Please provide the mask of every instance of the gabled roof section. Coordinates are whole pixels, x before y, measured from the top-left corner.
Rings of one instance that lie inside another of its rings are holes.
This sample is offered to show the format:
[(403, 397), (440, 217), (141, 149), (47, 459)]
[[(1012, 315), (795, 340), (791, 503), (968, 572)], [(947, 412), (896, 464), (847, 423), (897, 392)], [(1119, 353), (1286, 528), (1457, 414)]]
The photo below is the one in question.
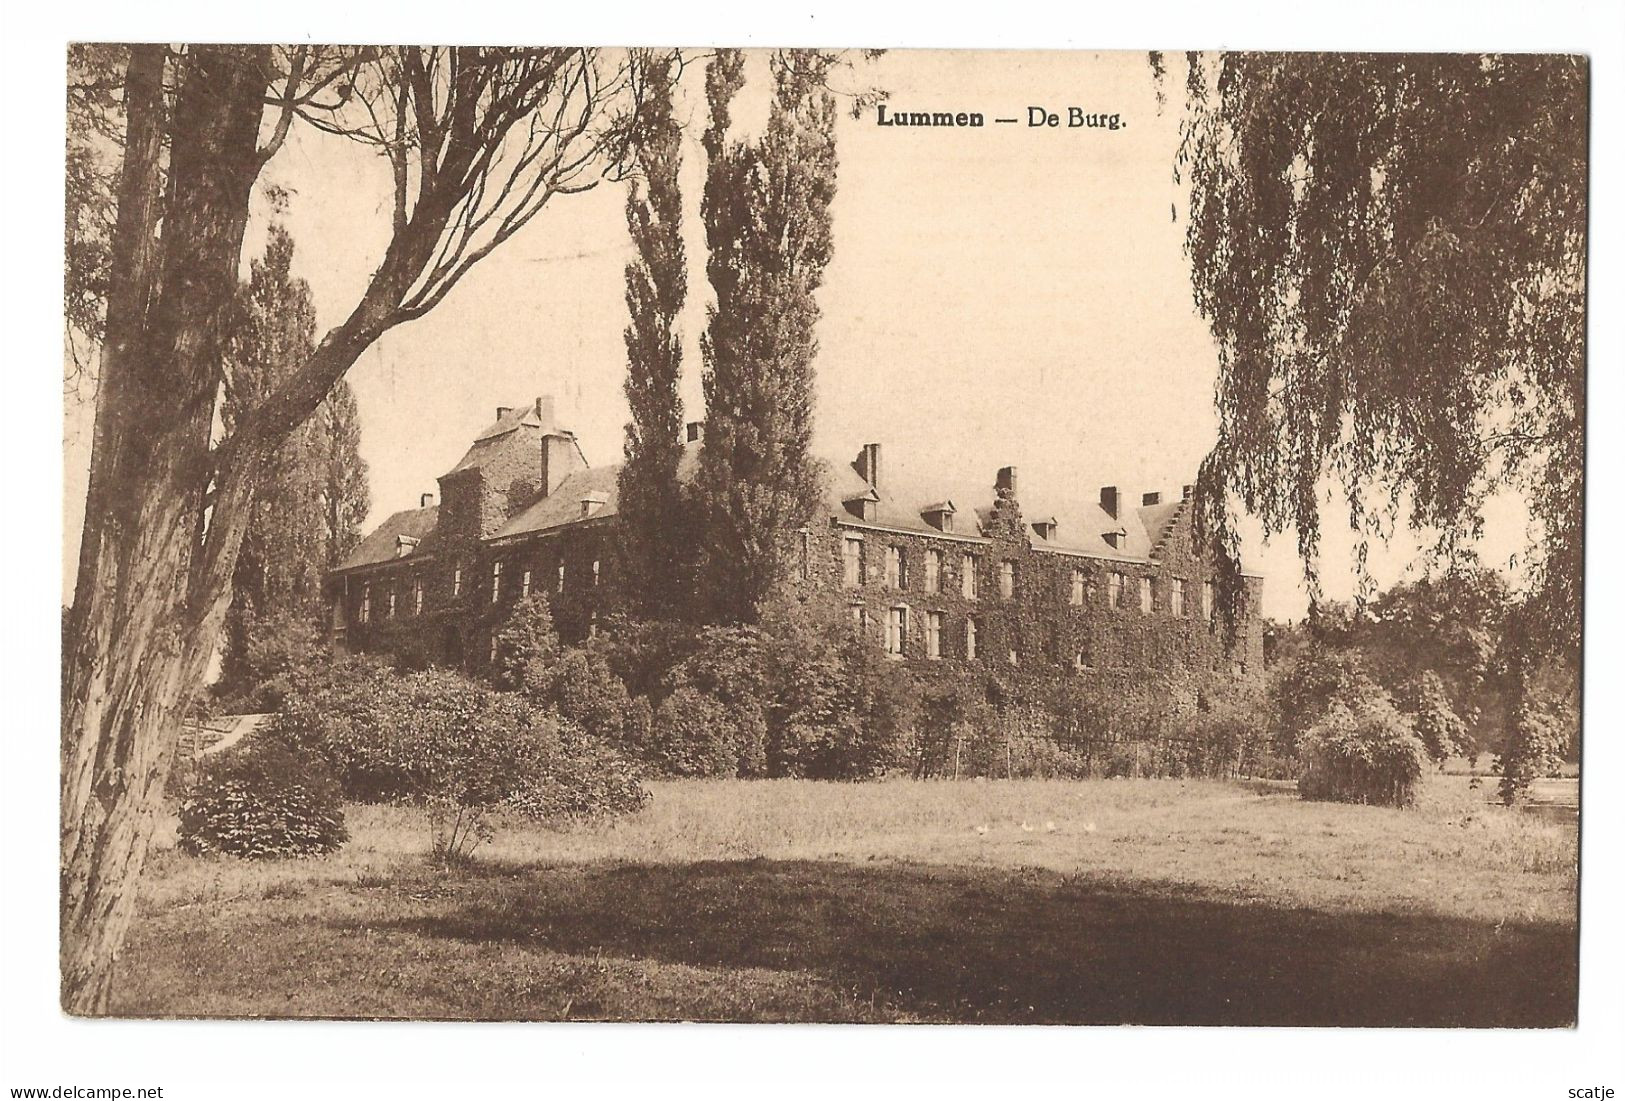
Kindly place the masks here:
[[(596, 520), (613, 516), (618, 513), (618, 477), (623, 464), (578, 470), (567, 477), (551, 494), (538, 496), (507, 521), (491, 538), (502, 539), (559, 528), (586, 519)], [(696, 470), (701, 443), (695, 442), (685, 446), (679, 465), (679, 480), (690, 481)], [(592, 507), (589, 514), (583, 515), (583, 501), (591, 501)]]
[(529, 405), (511, 409), (474, 437), (475, 443), (507, 434), (521, 427), (532, 427), (555, 433), (558, 429), (550, 403), (544, 398), (538, 398)]
[(439, 505), (433, 505), (426, 508), (400, 511), (393, 514), (363, 539), (351, 553), (334, 569), (347, 570), (416, 556), (422, 553), (421, 548), (403, 556), (397, 554), (398, 540), (403, 537), (420, 541), (432, 531), (437, 520)]
[(1150, 544), (1149, 555), (1155, 557), (1160, 551), (1173, 526), (1187, 503), (1184, 499), (1161, 504), (1141, 507), (1138, 511), (1142, 525), (1146, 532)]
[[(944, 534), (924, 517), (932, 511), (950, 507), (964, 514), (967, 501), (976, 521), (962, 514), (955, 535), (976, 538), (988, 530), (995, 483), (991, 470), (985, 480), (947, 475), (937, 468), (925, 473), (911, 468), (905, 458), (887, 453), (884, 458), (874, 518), (866, 522), (855, 519), (845, 502), (862, 498), (872, 490), (852, 459), (830, 463), (831, 475), (826, 507), (832, 517), (846, 522), (935, 535)], [(1147, 560), (1154, 541), (1140, 514), (1149, 510), (1127, 509), (1115, 520), (1089, 498), (1070, 500), (1025, 489), (1017, 495), (1027, 522), (1030, 543), (1038, 548), (1126, 560)], [(1032, 529), (1032, 523), (1054, 522), (1054, 538), (1045, 539)], [(1104, 538), (1105, 532), (1123, 530), (1119, 548), (1112, 548)], [(1152, 506), (1150, 512), (1166, 511), (1169, 506)]]
[[(563, 435), (575, 441), (574, 434), (557, 426), (550, 399), (543, 397), (535, 400), (531, 405), (508, 410), (478, 434), (468, 450), (455, 466), (441, 477), (453, 475), (466, 470), (484, 466), (492, 456), (498, 454), (508, 445), (510, 435), (524, 429), (530, 440), (549, 435)], [(580, 449), (578, 441), (576, 447), (579, 455)]]
[(590, 498), (600, 501), (591, 513), (591, 520), (615, 515), (618, 507), (618, 479), (619, 465), (574, 471), (550, 494), (538, 497), (514, 515), (496, 531), (492, 538), (499, 539), (558, 528), (584, 519), (582, 501)]

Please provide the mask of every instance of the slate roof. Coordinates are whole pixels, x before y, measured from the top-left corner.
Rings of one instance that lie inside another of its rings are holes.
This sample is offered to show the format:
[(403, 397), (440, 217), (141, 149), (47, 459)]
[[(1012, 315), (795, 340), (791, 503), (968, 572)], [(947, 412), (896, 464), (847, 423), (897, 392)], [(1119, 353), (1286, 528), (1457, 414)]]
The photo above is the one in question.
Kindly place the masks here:
[[(858, 472), (855, 460), (828, 461), (826, 512), (833, 519), (856, 526), (868, 526), (937, 535), (944, 534), (924, 517), (950, 502), (980, 502), (972, 510), (959, 506), (952, 536), (982, 538), (991, 520), (992, 479), (945, 477), (941, 471), (917, 472), (887, 453), (882, 461), (878, 494)], [(1150, 506), (1124, 508), (1114, 519), (1093, 499), (1027, 493), (1018, 488), (1018, 496), (1033, 547), (1125, 561), (1145, 561), (1154, 555), (1185, 503), (1177, 500)], [(585, 520), (603, 520), (618, 514), (618, 464), (575, 471), (553, 493), (535, 499), (510, 518), (491, 538), (503, 540), (560, 529)], [(365, 538), (338, 569), (344, 570), (395, 560), (398, 535), (422, 539), (432, 534), (439, 506), (396, 512)], [(543, 425), (535, 405), (509, 413), (486, 428), (454, 471), (477, 465), (484, 451), (493, 441), (525, 424)], [(679, 474), (686, 481), (695, 475), (701, 443), (686, 444)], [(871, 519), (864, 521), (847, 503), (866, 498), (874, 501)], [(1039, 519), (1055, 521), (1054, 538), (1044, 540), (1031, 527)], [(1108, 544), (1106, 534), (1120, 531), (1119, 547)], [(595, 506), (584, 516), (583, 498), (592, 498)], [(433, 540), (412, 553), (432, 552)]]
[[(351, 553), (335, 569), (347, 570), (397, 559), (397, 539), (401, 536), (422, 540), (433, 531), (438, 515), (439, 505), (432, 505), (425, 508), (399, 511), (393, 514), (364, 538)], [(421, 546), (411, 554), (419, 554), (423, 550)]]
[[(924, 475), (886, 454), (882, 457), (878, 498), (872, 520), (863, 521), (844, 503), (864, 496), (870, 488), (852, 460), (832, 462), (827, 507), (833, 518), (846, 522), (928, 534), (942, 534), (924, 515), (947, 502), (977, 502), (973, 519), (960, 504), (952, 536), (980, 537), (990, 522), (994, 489), (992, 479), (953, 479), (936, 470)], [(1017, 495), (1033, 546), (1123, 560), (1146, 560), (1179, 510), (1179, 503), (1124, 509), (1115, 520), (1093, 500), (1058, 500), (1047, 494), (1028, 494), (1018, 485)], [(1056, 522), (1055, 538), (1046, 540), (1030, 529), (1034, 521), (1052, 519)], [(1124, 531), (1121, 547), (1114, 549), (1104, 541), (1105, 532)]]

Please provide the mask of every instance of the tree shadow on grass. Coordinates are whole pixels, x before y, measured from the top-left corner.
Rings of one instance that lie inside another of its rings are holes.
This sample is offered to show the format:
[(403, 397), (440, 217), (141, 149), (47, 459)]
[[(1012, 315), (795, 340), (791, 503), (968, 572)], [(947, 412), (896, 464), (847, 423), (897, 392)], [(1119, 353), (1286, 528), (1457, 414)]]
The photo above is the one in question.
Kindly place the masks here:
[(1050, 872), (904, 863), (755, 860), (687, 864), (609, 863), (546, 866), (515, 875), (468, 878), (438, 916), (403, 919), (393, 927), (423, 935), (472, 942), (506, 942), (573, 954), (606, 953), (713, 968), (760, 968), (803, 972), (913, 1019), (962, 1022), (1445, 1027), (1555, 1027), (1574, 1023), (1577, 994), (1576, 931), (1558, 923), (1495, 925), (1423, 915), (1347, 914), (1200, 898), (1155, 884), (1106, 884)]

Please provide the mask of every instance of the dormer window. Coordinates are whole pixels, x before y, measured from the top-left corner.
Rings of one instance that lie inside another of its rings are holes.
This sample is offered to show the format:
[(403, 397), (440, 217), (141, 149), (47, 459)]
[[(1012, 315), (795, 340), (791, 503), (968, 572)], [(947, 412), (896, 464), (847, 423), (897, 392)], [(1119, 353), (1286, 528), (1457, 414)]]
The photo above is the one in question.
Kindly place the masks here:
[(954, 516), (956, 509), (951, 500), (936, 503), (928, 506), (922, 510), (921, 514), (928, 524), (940, 531), (950, 533), (954, 532)]
[(845, 499), (844, 504), (848, 511), (857, 518), (866, 522), (874, 522), (878, 517), (878, 508), (879, 500), (878, 493), (871, 487), (861, 494)]
[(417, 537), (403, 535), (396, 536), (396, 544), (395, 557), (401, 557), (411, 553), (419, 545), (420, 541)]
[(607, 496), (599, 491), (584, 495), (580, 500), (581, 511), (580, 518), (585, 519), (596, 515), (604, 506), (607, 502)]
[(1103, 538), (1110, 547), (1116, 550), (1121, 550), (1123, 546), (1126, 535), (1126, 530), (1122, 529), (1111, 531), (1103, 533)]
[(1044, 519), (1033, 521), (1032, 526), (1039, 538), (1049, 541), (1055, 538), (1058, 525), (1054, 516)]

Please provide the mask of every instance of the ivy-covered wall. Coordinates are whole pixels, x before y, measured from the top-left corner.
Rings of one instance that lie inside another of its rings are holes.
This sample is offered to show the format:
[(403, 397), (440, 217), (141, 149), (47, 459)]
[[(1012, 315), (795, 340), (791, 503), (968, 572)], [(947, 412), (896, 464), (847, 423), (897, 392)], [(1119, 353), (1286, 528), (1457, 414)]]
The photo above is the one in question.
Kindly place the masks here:
[[(1188, 508), (1180, 508), (1149, 561), (1088, 555), (1035, 545), (1011, 486), (1000, 486), (985, 536), (889, 530), (848, 517), (817, 524), (798, 536), (803, 545), (791, 586), (806, 595), (839, 593), (854, 626), (884, 645), (893, 611), (902, 612), (899, 656), (929, 678), (993, 679), (1014, 687), (1069, 678), (1098, 686), (1124, 701), (1148, 702), (1194, 683), (1259, 673), (1263, 665), (1259, 578), (1247, 577), (1234, 640), (1219, 613), (1207, 614), (1203, 586), (1217, 581), (1212, 564), (1193, 547)], [(590, 518), (563, 528), (496, 544), (473, 536), (479, 511), (447, 500), (429, 550), (330, 578), (330, 595), (339, 605), (336, 637), (346, 649), (394, 652), (412, 664), (441, 663), (481, 670), (488, 660), (491, 634), (526, 590), (546, 592), (561, 636), (578, 641), (618, 605), (615, 517)], [(859, 551), (859, 579), (848, 585), (846, 561), (849, 542)], [(1150, 583), (1150, 609), (1141, 610), (1142, 578)], [(975, 655), (968, 653), (967, 623), (975, 623)], [(928, 654), (931, 623), (937, 624), (935, 657)], [(1175, 582), (1183, 583), (1183, 607), (1176, 611)], [(962, 580), (967, 569), (976, 575), (968, 594)], [(933, 582), (928, 555), (940, 555)], [(1009, 595), (1001, 581), (1008, 569)]]

